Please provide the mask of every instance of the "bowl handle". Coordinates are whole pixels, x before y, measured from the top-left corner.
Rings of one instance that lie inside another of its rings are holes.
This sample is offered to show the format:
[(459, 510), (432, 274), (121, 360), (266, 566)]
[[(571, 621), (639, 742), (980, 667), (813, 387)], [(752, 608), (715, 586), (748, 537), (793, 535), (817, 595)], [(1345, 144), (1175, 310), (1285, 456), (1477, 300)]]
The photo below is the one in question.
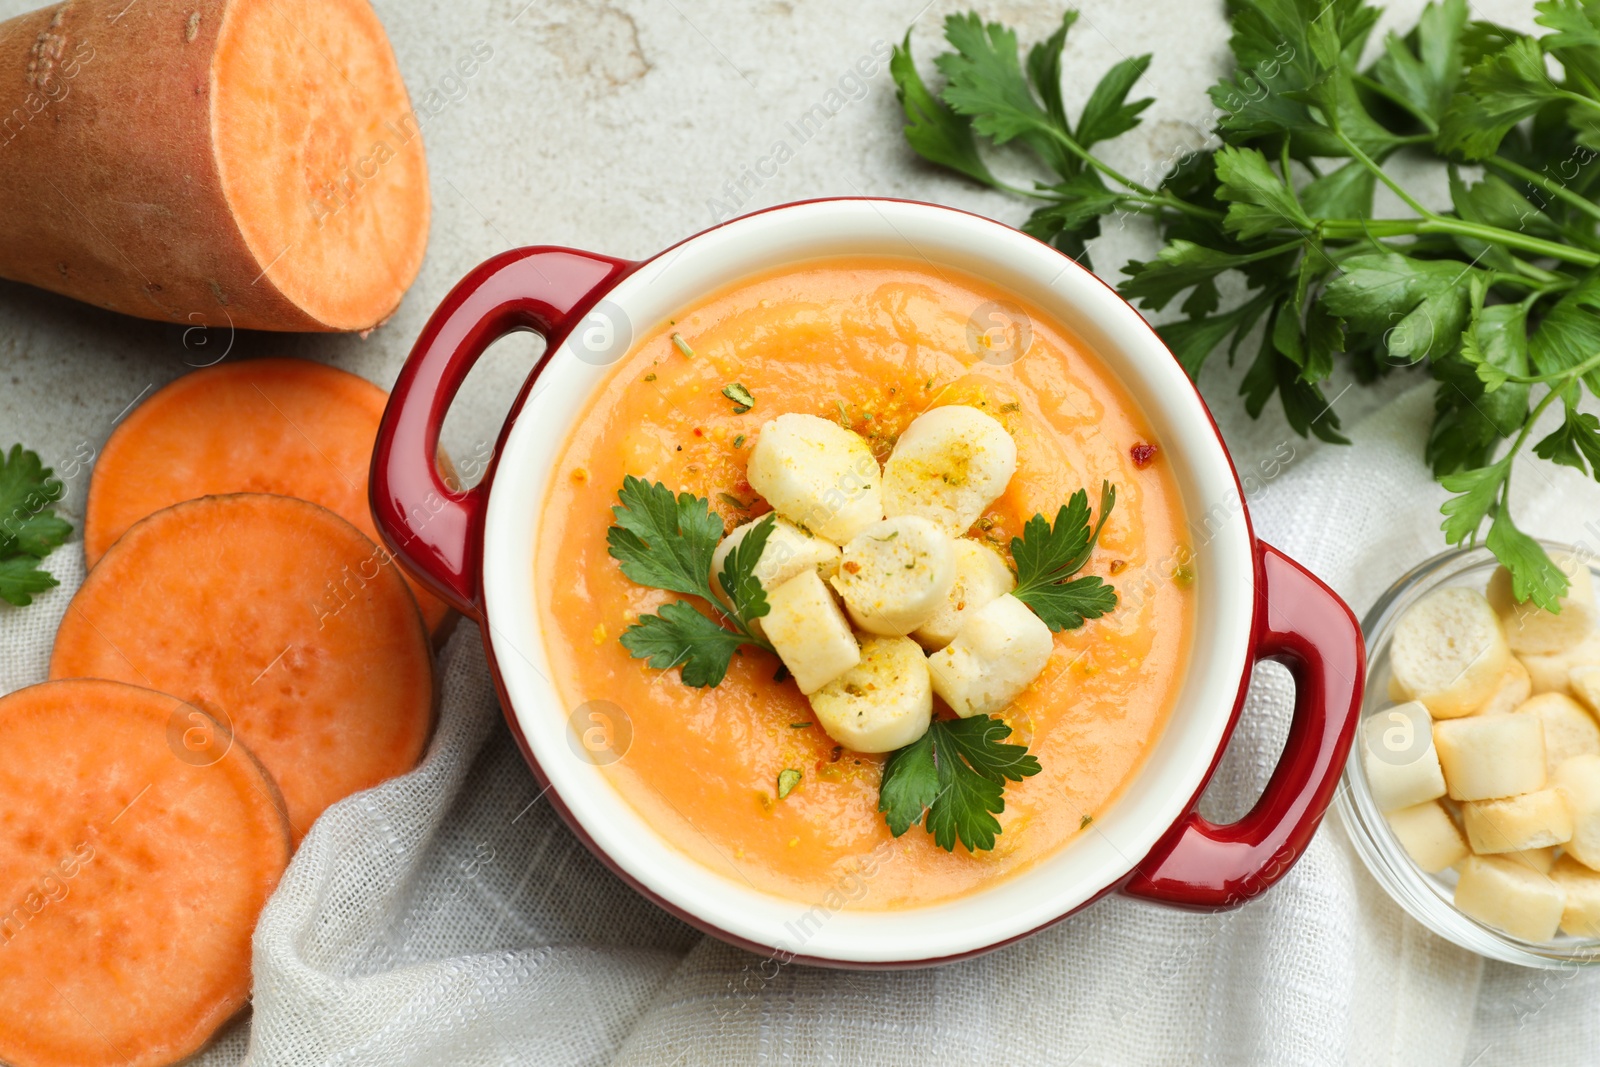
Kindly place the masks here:
[(1138, 866), (1123, 888), (1126, 893), (1172, 905), (1212, 910), (1237, 906), (1259, 895), (1282, 877), (1304, 852), (1335, 792), (1349, 751), (1363, 695), (1365, 652), (1360, 627), (1343, 601), (1310, 572), (1271, 546), (1257, 542), (1257, 609), (1250, 664), (1272, 658), (1285, 664), (1293, 675), (1296, 691), (1294, 713), (1282, 755), (1258, 802), (1241, 820), (1229, 825), (1217, 825), (1191, 810)]
[(437, 460), (440, 431), (447, 410), (471, 368), (493, 342), (512, 332), (532, 331), (546, 338), (546, 348), (529, 377), (530, 384), (568, 331), (631, 264), (565, 247), (526, 247), (501, 253), (478, 266), (456, 285), (429, 319), (397, 379), (379, 428), (370, 477), (370, 504), (377, 527), (389, 549), (413, 575), (457, 609), (475, 618), (480, 615), (479, 553), (487, 477), (473, 490), (452, 489), (442, 477)]

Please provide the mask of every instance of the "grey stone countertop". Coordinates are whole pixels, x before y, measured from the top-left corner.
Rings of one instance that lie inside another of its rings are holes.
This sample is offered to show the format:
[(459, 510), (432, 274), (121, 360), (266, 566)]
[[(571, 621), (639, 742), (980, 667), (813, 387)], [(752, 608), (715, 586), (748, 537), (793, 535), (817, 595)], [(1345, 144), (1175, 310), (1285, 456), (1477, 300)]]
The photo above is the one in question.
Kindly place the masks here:
[[(84, 468), (73, 460), (102, 445), (121, 413), (150, 391), (225, 350), (230, 356), (291, 355), (326, 361), (389, 386), (429, 312), (464, 272), (499, 250), (525, 244), (569, 245), (629, 258), (644, 257), (728, 215), (793, 200), (828, 195), (885, 195), (946, 203), (1019, 225), (1028, 206), (926, 165), (904, 144), (892, 83), (882, 62), (867, 80), (850, 73), (858, 59), (884, 54), (914, 21), (913, 43), (926, 71), (938, 49), (940, 21), (961, 4), (913, 0), (484, 0), (378, 0), (424, 126), (433, 190), (432, 233), (423, 270), (395, 317), (368, 336), (240, 334), (129, 319), (21, 285), (0, 282), (0, 446), (22, 441), (67, 475)], [(1106, 155), (1126, 172), (1155, 176), (1163, 160), (1202, 143), (1212, 109), (1205, 90), (1227, 68), (1227, 26), (1217, 3), (1089, 1), (1070, 37), (1064, 64), (1069, 107), (1081, 102), (1105, 68), (1127, 54), (1155, 53), (1139, 92), (1157, 98), (1139, 129), (1106, 147)], [(523, 334), (499, 342), (473, 375), (446, 424), (445, 445), (457, 456), (480, 451), (494, 440), (505, 406), (538, 350), (538, 339)], [(1322, 447), (1292, 435), (1273, 403), (1260, 421), (1248, 418), (1236, 393), (1244, 365), (1210, 361), (1200, 383), (1241, 469)], [(1096, 266), (1112, 281), (1128, 258), (1147, 256), (1157, 247), (1152, 229), (1139, 221), (1108, 229), (1090, 248)], [(1009, 0), (981, 5), (983, 15), (1011, 23), (1028, 43), (1052, 31), (1061, 13), (1058, 3)], [(1354, 386), (1341, 374), (1328, 392), (1346, 426), (1417, 378), (1398, 373), (1376, 387)], [(1514, 0), (1478, 1), (1476, 15), (1528, 25), (1531, 8)], [(74, 521), (81, 516), (88, 478), (72, 476), (64, 510)], [(1382, 27), (1408, 24), (1420, 4), (1406, 0), (1388, 11)], [(487, 55), (468, 79), (455, 69), (474, 49)], [(28, 0), (0, 0), (0, 17), (28, 10)], [(995, 166), (1026, 178), (1023, 161), (1002, 156)], [(797, 137), (798, 121), (810, 114), (808, 137)]]

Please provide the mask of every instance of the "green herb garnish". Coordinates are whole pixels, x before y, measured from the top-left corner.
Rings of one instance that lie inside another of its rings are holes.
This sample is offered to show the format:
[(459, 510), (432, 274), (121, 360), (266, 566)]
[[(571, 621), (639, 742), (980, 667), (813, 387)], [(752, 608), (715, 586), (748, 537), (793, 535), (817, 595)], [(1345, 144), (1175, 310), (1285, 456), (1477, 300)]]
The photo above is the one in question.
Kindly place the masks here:
[(689, 345), (679, 333), (675, 332), (671, 334), (671, 342), (685, 357), (691, 360), (695, 358), (695, 353)]
[(757, 521), (726, 558), (718, 578), (725, 596), (719, 597), (711, 585), (711, 557), (724, 531), (721, 518), (710, 510), (709, 500), (686, 493), (675, 494), (660, 482), (652, 484), (629, 475), (619, 493), (620, 504), (612, 509), (616, 524), (608, 529), (609, 555), (618, 560), (626, 577), (639, 584), (700, 598), (713, 614), (704, 614), (687, 600), (673, 600), (653, 614), (643, 616), (620, 636), (621, 643), (635, 658), (646, 658), (655, 669), (681, 668), (682, 682), (694, 687), (714, 687), (723, 680), (733, 655), (744, 644), (772, 651), (770, 644), (750, 631), (750, 622), (768, 612), (768, 602), (754, 570), (776, 521), (770, 514)]
[(53, 476), (52, 468), (44, 467), (38, 455), (16, 443), (7, 456), (0, 457), (0, 599), (19, 607), (31, 604), (33, 595), (57, 587), (59, 580), (39, 566), (39, 562), (66, 541), (73, 527), (55, 515), (53, 506), (64, 495), (65, 485)]
[[(905, 41), (890, 60), (911, 147), (925, 158), (975, 181), (1036, 202), (1024, 230), (1082, 261), (1107, 216), (1153, 218), (1165, 244), (1151, 260), (1128, 263), (1119, 291), (1154, 312), (1178, 301), (1184, 317), (1157, 330), (1192, 377), (1217, 350), (1234, 356), (1259, 325), (1260, 340), (1240, 387), (1247, 412), (1258, 416), (1275, 395), (1295, 432), (1345, 443), (1324, 386), (1341, 360), (1361, 382), (1398, 368), (1424, 364), (1439, 384), (1425, 458), (1452, 497), (1441, 528), (1451, 544), (1483, 540), (1511, 573), (1515, 595), (1554, 610), (1568, 580), (1510, 517), (1513, 460), (1526, 452), (1600, 476), (1600, 426), (1578, 410), (1584, 393), (1600, 394), (1600, 168), (1586, 165), (1600, 147), (1600, 3), (1544, 0), (1534, 5), (1539, 36), (1471, 20), (1467, 0), (1430, 3), (1409, 32), (1388, 34), (1371, 64), (1360, 64), (1380, 10), (1359, 0), (1230, 0), (1234, 70), (1212, 87), (1218, 147), (1178, 153), (1157, 180), (1130, 178), (1095, 153), (1095, 145), (1134, 129), (1150, 99), (1127, 99), (1151, 56), (1131, 56), (1111, 66), (1073, 121), (1063, 104), (1061, 52), (1075, 12), (1021, 61), (1014, 31), (971, 14), (949, 16), (944, 30), (951, 49), (935, 61), (946, 82), (936, 93), (922, 81)], [(1426, 208), (1384, 165), (1402, 149), (1431, 156), (1449, 186), (1450, 210)], [(1026, 186), (997, 178), (981, 148), (984, 142), (1023, 145), (1053, 176)], [(1535, 422), (1559, 400), (1564, 417), (1556, 433), (1530, 441)], [(1238, 273), (1246, 285), (1243, 301), (1223, 309), (1219, 279)], [(1392, 217), (1376, 217), (1373, 192), (1380, 182), (1405, 206)], [(1462, 164), (1482, 171), (1476, 181), (1462, 176)]]
[[(772, 645), (752, 631), (751, 622), (767, 613), (770, 605), (754, 570), (775, 525), (775, 515), (762, 516), (728, 554), (713, 588), (710, 564), (724, 527), (708, 500), (627, 475), (607, 535), (609, 551), (630, 581), (700, 599), (712, 612), (703, 612), (687, 599), (672, 600), (627, 628), (620, 639), (625, 649), (658, 670), (678, 667), (685, 685), (713, 688), (724, 679), (732, 657), (746, 644), (772, 652)], [(1040, 772), (1039, 762), (1021, 745), (1004, 743), (1012, 729), (997, 717), (976, 716), (968, 720), (935, 720), (921, 739), (891, 754), (882, 771), (879, 805), (895, 837), (921, 821), (941, 848), (952, 851), (958, 841), (972, 852), (992, 849), (1001, 825), (994, 816), (1004, 810), (1004, 785)], [(1099, 521), (1092, 528), (1086, 490), (1079, 490), (1060, 511), (1053, 526), (1037, 514), (1011, 544), (1019, 579), (1015, 593), (1054, 630), (1076, 627), (1113, 609), (1116, 593), (1097, 577), (1073, 578), (1090, 556), (1116, 499), (1113, 485), (1102, 485)], [(787, 767), (778, 776), (778, 799), (786, 798), (802, 780), (802, 771)], [(791, 722), (790, 729), (808, 728), (811, 722)]]
[(722, 502), (740, 511), (748, 511), (751, 505), (726, 492), (719, 492), (718, 497)]
[(734, 382), (724, 387), (721, 391), (723, 396), (733, 402), (734, 406), (733, 413), (737, 415), (750, 411), (755, 405), (755, 399), (746, 387), (740, 383)]
[(1013, 538), (1010, 545), (1018, 583), (1012, 594), (1028, 605), (1054, 632), (1081, 627), (1086, 619), (1097, 618), (1116, 608), (1117, 592), (1097, 576), (1073, 577), (1086, 565), (1115, 502), (1115, 486), (1103, 481), (1098, 521), (1091, 527), (1087, 491), (1079, 489), (1059, 511), (1053, 526), (1039, 513), (1026, 522), (1020, 537)]
[(952, 852), (958, 841), (971, 851), (991, 850), (1001, 827), (995, 815), (1005, 810), (1003, 795), (1006, 781), (1018, 782), (1041, 771), (1037, 758), (1027, 754), (1026, 746), (1004, 743), (1012, 729), (996, 717), (976, 716), (967, 719), (935, 720), (920, 740), (891, 754), (883, 769), (878, 810), (884, 813), (892, 834), (898, 838), (920, 821), (933, 836), (937, 846)]

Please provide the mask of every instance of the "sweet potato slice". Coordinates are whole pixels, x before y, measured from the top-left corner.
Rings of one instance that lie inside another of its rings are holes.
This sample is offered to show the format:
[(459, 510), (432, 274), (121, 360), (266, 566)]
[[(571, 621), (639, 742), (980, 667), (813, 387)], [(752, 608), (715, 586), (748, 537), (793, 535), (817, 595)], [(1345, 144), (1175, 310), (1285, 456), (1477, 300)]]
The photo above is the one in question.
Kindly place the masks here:
[(296, 841), (329, 804), (412, 768), (423, 751), (434, 717), (429, 638), (396, 569), (379, 562), (387, 553), (333, 512), (302, 500), (266, 494), (237, 494), (187, 501), (157, 512), (133, 526), (102, 558), (73, 598), (58, 632), (51, 660), (51, 678), (94, 677), (130, 682), (178, 695), (227, 724), (273, 774), (284, 796)]
[(368, 0), (73, 0), (0, 23), (0, 82), (12, 87), (0, 119), (6, 164), (0, 171), (0, 275), (118, 311), (179, 324), (275, 330), (361, 330), (391, 316), (421, 265), (429, 228), (428, 179), (420, 129), (390, 44)]
[(201, 711), (169, 695), (117, 682), (81, 679), (43, 683), (0, 698), (0, 936), (0, 1059), (16, 1067), (140, 1067), (175, 1062), (200, 1048), (245, 1002), (250, 988), (252, 933), (260, 910), (285, 869), (291, 846), (280, 797), (270, 777), (243, 745)]
[[(377, 542), (368, 499), (368, 475), (374, 442), (388, 394), (363, 378), (307, 360), (266, 359), (218, 365), (183, 376), (149, 397), (116, 428), (97, 459), (89, 490), (84, 527), (85, 556), (91, 568), (132, 523), (173, 504), (202, 496), (244, 492), (264, 492), (298, 497), (331, 509)], [(452, 614), (446, 604), (402, 573), (411, 586), (431, 632), (438, 633)]]

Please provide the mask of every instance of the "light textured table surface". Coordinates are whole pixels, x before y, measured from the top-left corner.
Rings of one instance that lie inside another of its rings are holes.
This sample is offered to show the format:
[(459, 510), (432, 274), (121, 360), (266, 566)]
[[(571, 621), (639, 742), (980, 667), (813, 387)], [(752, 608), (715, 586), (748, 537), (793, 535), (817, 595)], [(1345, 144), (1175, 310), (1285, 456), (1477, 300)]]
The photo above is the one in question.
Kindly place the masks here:
[[(60, 466), (85, 443), (96, 448), (135, 399), (231, 346), (230, 357), (282, 354), (322, 359), (389, 385), (427, 315), (465, 270), (503, 248), (534, 243), (570, 245), (624, 257), (643, 257), (715, 222), (718, 203), (746, 211), (795, 199), (856, 194), (917, 198), (958, 206), (1018, 225), (1027, 205), (925, 165), (904, 145), (891, 81), (882, 63), (862, 94), (826, 97), (856, 60), (900, 38), (916, 18), (913, 40), (926, 68), (937, 48), (940, 19), (959, 4), (884, 0), (379, 0), (414, 102), (439, 108), (424, 123), (433, 193), (432, 234), (422, 273), (393, 319), (367, 337), (230, 334), (123, 318), (25, 287), (0, 282), (0, 438), (23, 441)], [(1206, 89), (1227, 68), (1226, 29), (1220, 3), (1097, 0), (1084, 5), (1064, 62), (1069, 107), (1081, 102), (1105, 68), (1125, 55), (1152, 51), (1155, 60), (1137, 92), (1157, 98), (1140, 129), (1104, 149), (1124, 171), (1143, 175), (1181, 149), (1198, 145), (1210, 124)], [(530, 336), (502, 341), (467, 389), (447, 429), (446, 444), (460, 455), (493, 440), (503, 406), (538, 349)], [(1241, 468), (1290, 442), (1300, 458), (1315, 446), (1292, 436), (1275, 408), (1252, 422), (1235, 396), (1242, 369), (1217, 359), (1201, 383)], [(1109, 230), (1091, 249), (1096, 265), (1110, 278), (1130, 256), (1146, 256), (1156, 247), (1151, 229), (1138, 222)], [(1063, 8), (1054, 2), (1005, 2), (981, 7), (1032, 41), (1052, 30)], [(1342, 374), (1328, 393), (1347, 424), (1403, 387), (1407, 376), (1346, 392)], [(724, 189), (771, 152), (777, 140), (788, 141), (794, 155), (736, 205)], [(842, 99), (844, 105), (804, 144), (787, 128), (818, 104)], [(1477, 1), (1481, 16), (1528, 24), (1532, 9), (1517, 0)], [(453, 78), (455, 65), (483, 41), (493, 53), (471, 79)], [(85, 480), (72, 479), (66, 512), (81, 515)], [(1418, 3), (1395, 3), (1385, 26), (1409, 21)], [(0, 16), (30, 9), (29, 0), (0, 0)], [(1004, 157), (996, 166), (1027, 177), (1022, 160)]]
[[(461, 274), (496, 251), (523, 244), (570, 245), (624, 257), (643, 257), (714, 222), (728, 185), (785, 139), (794, 155), (736, 206), (740, 212), (805, 197), (860, 194), (905, 197), (951, 204), (1018, 225), (1028, 207), (922, 164), (904, 144), (892, 84), (884, 68), (802, 145), (787, 127), (826, 97), (857, 59), (898, 40), (915, 19), (913, 39), (926, 71), (944, 13), (966, 5), (899, 0), (379, 0), (414, 102), (441, 93), (424, 128), (433, 189), (432, 238), (421, 275), (393, 319), (367, 337), (207, 333), (121, 317), (22, 286), (0, 283), (0, 447), (20, 440), (58, 467), (104, 441), (120, 414), (149, 391), (215, 356), (297, 355), (332, 363), (389, 385), (427, 315)], [(1137, 92), (1157, 97), (1140, 129), (1104, 150), (1123, 171), (1141, 175), (1176, 151), (1202, 143), (1212, 109), (1205, 90), (1228, 66), (1222, 1), (1089, 0), (1064, 60), (1069, 108), (1082, 101), (1105, 67), (1125, 55), (1154, 52), (1154, 63)], [(476, 372), (447, 425), (446, 446), (460, 456), (494, 441), (501, 414), (538, 349), (538, 341), (524, 335), (501, 342)], [(1274, 404), (1259, 422), (1247, 418), (1236, 395), (1244, 364), (1231, 368), (1218, 356), (1200, 383), (1241, 469), (1291, 446), (1297, 463), (1324, 446), (1292, 435)], [(1341, 371), (1328, 393), (1347, 426), (1421, 379), (1401, 373), (1374, 387), (1353, 385)], [(1090, 248), (1101, 273), (1114, 281), (1121, 263), (1155, 249), (1154, 232), (1137, 223), (1110, 231)], [(982, 13), (1015, 25), (1027, 42), (1049, 33), (1061, 15), (1058, 3), (1004, 0), (978, 5)], [(1532, 5), (1521, 0), (1473, 0), (1475, 16), (1531, 26)], [(493, 51), (472, 79), (451, 82), (453, 67), (481, 41)], [(69, 479), (67, 517), (80, 518), (87, 478)], [(1395, 2), (1380, 28), (1410, 23), (1419, 3)], [(1506, 969), (1492, 978), (1509, 997), (1525, 979)], [(0, 17), (28, 10), (29, 0), (0, 0)], [(1021, 160), (1002, 156), (996, 167), (1026, 178)]]

